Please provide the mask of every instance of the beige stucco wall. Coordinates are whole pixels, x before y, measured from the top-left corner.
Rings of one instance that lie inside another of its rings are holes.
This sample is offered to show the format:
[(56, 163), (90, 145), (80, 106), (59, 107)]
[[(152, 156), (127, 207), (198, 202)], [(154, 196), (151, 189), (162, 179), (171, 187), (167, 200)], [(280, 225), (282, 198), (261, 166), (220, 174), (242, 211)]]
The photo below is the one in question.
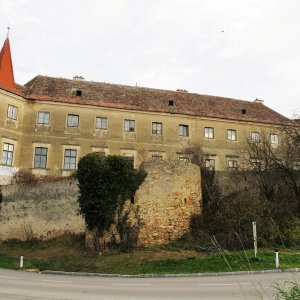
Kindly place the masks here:
[[(245, 138), (249, 136), (251, 131), (261, 132), (266, 131), (274, 133), (276, 128), (270, 125), (221, 119), (205, 118), (176, 114), (155, 113), (79, 105), (45, 101), (28, 101), (4, 91), (0, 91), (0, 152), (2, 156), (3, 143), (8, 142), (15, 145), (13, 167), (28, 170), (35, 174), (40, 175), (62, 176), (69, 175), (70, 171), (63, 170), (64, 149), (72, 149), (77, 150), (77, 161), (86, 154), (95, 151), (104, 152), (110, 154), (135, 157), (135, 168), (144, 161), (151, 160), (153, 155), (160, 156), (165, 160), (177, 160), (180, 154), (186, 147), (198, 144), (202, 146), (203, 150), (215, 160), (215, 166), (218, 171), (227, 168), (227, 159), (231, 156), (238, 156), (245, 143)], [(46, 169), (33, 169), (34, 147), (48, 147), (47, 165)], [(50, 125), (37, 125), (37, 117), (38, 111), (45, 111), (50, 112)], [(67, 128), (66, 123), (67, 114), (79, 114), (79, 128)], [(18, 107), (18, 117), (16, 121), (8, 120), (6, 116), (8, 104)], [(100, 130), (95, 128), (96, 116), (108, 118), (108, 130)], [(136, 125), (135, 132), (126, 133), (123, 129), (124, 119), (135, 120)], [(152, 134), (152, 122), (160, 122), (164, 125), (162, 135)], [(179, 136), (179, 124), (189, 125), (189, 137), (184, 137)], [(204, 127), (214, 127), (214, 139), (208, 139), (204, 137)], [(237, 133), (237, 141), (227, 141), (227, 129), (235, 129)]]

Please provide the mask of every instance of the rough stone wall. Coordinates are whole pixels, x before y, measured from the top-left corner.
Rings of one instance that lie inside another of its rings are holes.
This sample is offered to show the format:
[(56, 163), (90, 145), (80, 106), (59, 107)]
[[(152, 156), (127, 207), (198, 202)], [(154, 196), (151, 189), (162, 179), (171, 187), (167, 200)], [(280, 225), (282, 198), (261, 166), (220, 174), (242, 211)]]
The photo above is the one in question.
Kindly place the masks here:
[(66, 233), (83, 233), (85, 230), (84, 220), (78, 212), (78, 205), (77, 201), (78, 189), (76, 182), (73, 180), (70, 181), (64, 180), (60, 182), (52, 182), (27, 185), (18, 185), (2, 186), (2, 191), (4, 198), (0, 211), (0, 241), (13, 238), (24, 240), (33, 238), (33, 237), (45, 239)]
[(201, 213), (201, 202), (202, 198), (200, 186), (201, 182), (199, 167), (185, 162), (178, 161), (168, 162), (161, 161), (159, 162), (147, 162), (144, 166), (148, 174), (145, 180), (137, 192), (133, 209), (135, 211), (131, 213), (131, 223), (139, 225), (139, 242), (141, 246), (146, 246), (165, 243), (177, 239), (189, 230), (190, 218), (192, 214)]
[[(196, 213), (200, 213), (201, 208), (200, 175), (199, 168), (194, 165), (180, 161), (168, 162), (148, 162), (143, 165), (148, 175), (135, 195), (134, 204), (127, 200), (123, 213), (129, 212), (129, 222), (134, 228), (138, 228), (138, 242), (140, 246), (146, 246), (165, 243), (178, 238), (189, 229), (190, 215)], [(78, 212), (78, 205), (77, 201), (78, 187), (75, 180), (65, 180), (60, 182), (40, 183), (36, 185), (14, 185), (2, 187), (4, 198), (0, 212), (0, 241), (10, 238), (27, 239), (34, 237), (45, 239), (65, 233), (80, 233), (85, 231), (84, 220)], [(112, 234), (118, 235), (115, 224), (104, 239), (108, 242)]]

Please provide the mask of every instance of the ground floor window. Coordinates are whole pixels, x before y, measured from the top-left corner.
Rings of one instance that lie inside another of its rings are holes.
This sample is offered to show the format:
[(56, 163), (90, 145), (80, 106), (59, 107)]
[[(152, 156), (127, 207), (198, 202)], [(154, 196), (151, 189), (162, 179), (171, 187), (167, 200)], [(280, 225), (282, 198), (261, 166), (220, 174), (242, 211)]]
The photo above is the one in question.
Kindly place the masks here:
[(48, 149), (44, 147), (36, 147), (35, 150), (34, 164), (34, 168), (46, 168), (47, 160), (47, 155)]
[(13, 163), (13, 158), (14, 146), (13, 144), (5, 143), (3, 145), (2, 162), (5, 165), (12, 165)]
[(76, 162), (77, 154), (77, 150), (69, 149), (65, 149), (64, 156), (64, 169), (67, 170), (72, 170), (76, 169)]

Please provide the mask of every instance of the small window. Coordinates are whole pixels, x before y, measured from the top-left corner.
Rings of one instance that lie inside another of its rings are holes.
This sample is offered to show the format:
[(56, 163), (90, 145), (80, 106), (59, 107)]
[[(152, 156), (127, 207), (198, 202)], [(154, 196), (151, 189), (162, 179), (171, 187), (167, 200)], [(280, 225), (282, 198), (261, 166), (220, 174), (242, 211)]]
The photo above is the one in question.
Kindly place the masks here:
[(13, 162), (13, 158), (14, 146), (13, 144), (5, 143), (3, 145), (2, 162), (5, 166), (6, 165), (12, 166)]
[(237, 159), (231, 158), (229, 159), (228, 160), (228, 168), (233, 169), (237, 169), (238, 165), (238, 163)]
[(17, 109), (18, 111), (17, 107), (10, 105), (8, 105), (7, 116), (7, 118), (14, 120), (18, 119), (17, 118)]
[(189, 136), (189, 126), (187, 125), (180, 124), (179, 127), (179, 136), (185, 136), (185, 137)]
[(251, 142), (256, 143), (258, 143), (260, 140), (260, 133), (256, 132), (251, 132), (250, 136)]
[(262, 161), (260, 159), (254, 158), (252, 160), (251, 158), (250, 164), (251, 162), (252, 169), (258, 171), (262, 170)]
[(172, 100), (168, 100), (167, 104), (169, 105), (167, 106), (174, 106), (174, 101)]
[(210, 127), (205, 127), (204, 130), (204, 134), (205, 138), (212, 139), (214, 139), (214, 128)]
[(246, 109), (242, 109), (242, 114), (246, 114)]
[(37, 123), (40, 124), (49, 124), (50, 120), (50, 112), (40, 111), (38, 112)]
[(162, 155), (152, 155), (152, 161), (158, 162), (156, 161), (162, 161), (163, 159)]
[(75, 95), (79, 97), (83, 96), (82, 95), (82, 91), (78, 89), (78, 90), (75, 91)]
[(237, 135), (236, 130), (232, 129), (228, 129), (227, 132), (227, 139), (232, 141), (236, 141), (237, 139)]
[(107, 117), (96, 117), (96, 128), (98, 129), (102, 129), (106, 130), (108, 127)]
[(270, 141), (272, 146), (277, 146), (279, 143), (279, 139), (277, 134), (271, 134), (270, 137)]
[(189, 156), (186, 154), (179, 154), (178, 157), (179, 162), (180, 161), (189, 162), (190, 160)]
[(152, 122), (152, 134), (157, 134), (161, 135), (162, 133), (162, 123), (156, 122)]
[(66, 149), (64, 152), (64, 169), (67, 170), (75, 170), (76, 168), (76, 162), (77, 154), (77, 150), (70, 149)]
[(206, 159), (205, 160), (205, 166), (207, 169), (212, 171), (215, 170), (215, 159), (208, 158)]
[(127, 132), (134, 132), (135, 130), (135, 120), (131, 120), (125, 119), (124, 122), (124, 131)]
[(45, 169), (46, 168), (47, 160), (47, 156), (48, 148), (42, 147), (36, 147), (35, 150), (34, 164), (34, 168), (41, 168)]
[(79, 125), (79, 115), (69, 114), (68, 113), (67, 120), (67, 127), (78, 127)]

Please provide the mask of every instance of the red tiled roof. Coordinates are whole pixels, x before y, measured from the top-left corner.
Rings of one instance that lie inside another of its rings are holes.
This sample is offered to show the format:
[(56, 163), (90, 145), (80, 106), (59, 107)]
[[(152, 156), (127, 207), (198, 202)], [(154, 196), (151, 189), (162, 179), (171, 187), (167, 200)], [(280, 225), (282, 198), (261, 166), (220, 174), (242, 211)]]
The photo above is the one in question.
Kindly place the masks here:
[[(24, 95), (28, 99), (88, 105), (103, 107), (118, 108), (141, 111), (191, 115), (193, 116), (219, 118), (223, 119), (275, 124), (289, 123), (289, 119), (283, 116), (264, 105), (265, 104), (215, 96), (202, 95), (180, 91), (173, 91), (121, 85), (73, 80), (43, 76), (37, 76), (26, 84)], [(82, 96), (76, 96), (76, 90), (82, 91)], [(170, 100), (174, 102), (174, 106), (167, 105)]]
[(10, 47), (9, 39), (7, 38), (5, 41), (0, 53), (0, 85), (4, 87), (4, 89), (8, 89), (14, 91), (16, 87), (15, 85), (13, 69)]

